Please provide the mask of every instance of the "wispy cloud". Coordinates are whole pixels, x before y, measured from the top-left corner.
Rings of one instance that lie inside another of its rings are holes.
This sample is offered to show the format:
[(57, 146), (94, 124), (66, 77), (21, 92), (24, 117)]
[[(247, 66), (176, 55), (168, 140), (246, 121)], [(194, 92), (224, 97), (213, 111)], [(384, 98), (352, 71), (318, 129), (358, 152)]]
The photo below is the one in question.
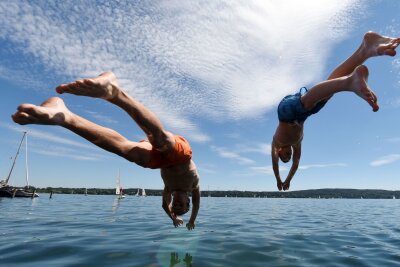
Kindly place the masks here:
[[(248, 175), (260, 174), (269, 175), (274, 175), (274, 174), (273, 170), (272, 165), (268, 165), (270, 166), (264, 166), (250, 167), (250, 169), (252, 173), (248, 173)], [(288, 170), (288, 167), (283, 165), (281, 166), (280, 167), (280, 171), (283, 172)]]
[(29, 132), (29, 136), (38, 139), (61, 144), (65, 145), (69, 145), (82, 148), (90, 149), (94, 149), (94, 145), (89, 145), (78, 142), (65, 138), (57, 136), (48, 132), (29, 128), (23, 127), (15, 125), (0, 123), (0, 126), (8, 129), (11, 130), (22, 133), (23, 131), (27, 131)]
[[(93, 153), (93, 150), (97, 150), (100, 149), (93, 145), (88, 145), (65, 138), (57, 136), (48, 132), (32, 129), (16, 125), (12, 125), (3, 123), (0, 123), (0, 127), (2, 127), (22, 134), (22, 132), (27, 131), (28, 133), (28, 139), (32, 138), (45, 141), (45, 143), (38, 144), (30, 142), (29, 147), (30, 152), (44, 155), (62, 157), (71, 158), (77, 160), (89, 160), (93, 161), (104, 160), (106, 156), (102, 156), (101, 153)], [(52, 145), (52, 143), (60, 144), (64, 146)], [(91, 150), (91, 152), (84, 150), (86, 149)], [(70, 148), (74, 147), (78, 149)]]
[(106, 116), (98, 112), (91, 111), (87, 111), (85, 112), (91, 116), (91, 117), (104, 123), (109, 123), (114, 124), (118, 123), (118, 121), (108, 116)]
[(255, 163), (253, 160), (242, 156), (239, 154), (222, 147), (211, 146), (212, 151), (216, 152), (220, 157), (225, 158), (231, 159), (236, 161), (240, 164), (251, 164)]
[(330, 164), (317, 164), (301, 165), (300, 164), (299, 169), (304, 170), (312, 168), (318, 168), (335, 167), (346, 167), (347, 165), (348, 164), (340, 163), (332, 163)]
[(400, 143), (400, 137), (395, 137), (393, 138), (389, 138), (385, 139), (385, 141), (395, 143)]
[[(14, 83), (20, 86), (25, 87), (29, 87), (30, 90), (33, 90), (40, 91), (49, 86), (45, 83), (46, 82), (41, 81), (34, 77), (30, 75), (25, 73), (21, 70), (12, 69), (8, 67), (2, 66), (0, 65), (0, 78), (5, 80), (10, 79), (12, 79)], [(6, 88), (2, 88), (2, 90), (7, 90)], [(0, 63), (1, 64), (1, 60)]]
[[(47, 70), (58, 75), (78, 78), (96, 75), (105, 70), (111, 70), (116, 73), (122, 86), (132, 95), (155, 112), (167, 126), (195, 141), (205, 142), (211, 138), (198, 127), (195, 119), (200, 113), (203, 118), (224, 120), (245, 118), (263, 113), (273, 108), (283, 96), (303, 85), (319, 80), (330, 49), (346, 35), (359, 9), (358, 0), (293, 1), (289, 0), (277, 1), (217, 0), (201, 1), (155, 1), (111, 2), (104, 4), (88, 5), (87, 1), (16, 1), (0, 1), (0, 38), (15, 45), (13, 51), (23, 58), (29, 56), (44, 65)], [(5, 62), (0, 60), (4, 72)]]
[[(390, 105), (395, 108), (396, 108), (400, 107), (400, 98), (393, 98), (395, 99), (390, 99), (389, 101), (389, 105)], [(398, 86), (399, 88), (400, 86), (400, 81)]]
[[(346, 167), (347, 165), (348, 164), (340, 163), (333, 163), (329, 164), (314, 164), (304, 165), (300, 165), (298, 169), (301, 170), (305, 170), (313, 168), (318, 168), (337, 167)], [(252, 174), (257, 174), (274, 175), (273, 169), (271, 165), (267, 166), (262, 166), (252, 167), (248, 168), (254, 173)], [(281, 164), (279, 168), (280, 172), (284, 172), (289, 170), (290, 165), (283, 165)]]
[(46, 150), (42, 149), (34, 149), (33, 152), (35, 153), (44, 155), (49, 156), (55, 156), (60, 157), (69, 158), (77, 160), (81, 160), (96, 161), (103, 160), (104, 158), (98, 156), (100, 155), (90, 154), (84, 154), (80, 153), (75, 150), (67, 150), (64, 148), (58, 147), (54, 147), (50, 150), (47, 146)]
[(392, 163), (400, 160), (400, 154), (389, 154), (391, 155), (387, 155), (380, 158), (371, 162), (370, 161), (370, 165), (376, 167), (384, 165), (391, 164)]
[(271, 144), (267, 143), (258, 143), (256, 144), (239, 144), (237, 147), (237, 152), (242, 153), (258, 153), (266, 155), (270, 155), (271, 153)]

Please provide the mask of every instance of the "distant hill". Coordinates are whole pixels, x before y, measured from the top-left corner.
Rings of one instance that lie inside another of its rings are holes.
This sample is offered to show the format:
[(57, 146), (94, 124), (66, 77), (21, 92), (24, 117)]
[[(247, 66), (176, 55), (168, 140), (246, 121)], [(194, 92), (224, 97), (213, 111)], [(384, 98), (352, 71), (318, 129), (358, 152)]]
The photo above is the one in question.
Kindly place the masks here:
[[(314, 189), (310, 190), (288, 191), (273, 191), (269, 192), (265, 191), (201, 191), (202, 197), (212, 196), (211, 197), (247, 197), (255, 198), (253, 197), (268, 198), (339, 198), (362, 199), (360, 198), (369, 199), (391, 199), (393, 198), (400, 199), (400, 191), (381, 190), (371, 189)], [(85, 194), (85, 188), (60, 188), (62, 187), (54, 188), (48, 187), (46, 188), (36, 188), (36, 192), (41, 193), (48, 193), (52, 192), (56, 194)], [(115, 189), (87, 188), (87, 193), (90, 195), (115, 195)], [(148, 196), (161, 196), (163, 190), (145, 189)], [(124, 194), (129, 195), (135, 195), (138, 189), (136, 188), (124, 189)]]

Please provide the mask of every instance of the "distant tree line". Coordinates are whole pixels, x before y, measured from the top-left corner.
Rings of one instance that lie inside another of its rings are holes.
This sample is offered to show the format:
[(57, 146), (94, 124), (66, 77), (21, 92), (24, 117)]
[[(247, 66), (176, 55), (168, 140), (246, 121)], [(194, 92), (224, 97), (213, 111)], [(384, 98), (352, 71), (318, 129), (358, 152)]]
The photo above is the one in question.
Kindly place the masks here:
[[(331, 198), (370, 199), (391, 199), (393, 198), (400, 199), (400, 191), (379, 190), (371, 189), (315, 189), (311, 190), (289, 191), (288, 192), (272, 191), (271, 192), (261, 191), (201, 191), (202, 197), (234, 197), (257, 198)], [(115, 195), (115, 188), (103, 189), (105, 188), (65, 188), (59, 187), (55, 188), (51, 187), (45, 188), (36, 188), (36, 192), (41, 193), (68, 194), (85, 194), (86, 191), (88, 195)], [(162, 190), (154, 189), (145, 189), (147, 196), (162, 196)], [(140, 195), (143, 189), (134, 188), (123, 189), (124, 195), (136, 195), (139, 189)]]

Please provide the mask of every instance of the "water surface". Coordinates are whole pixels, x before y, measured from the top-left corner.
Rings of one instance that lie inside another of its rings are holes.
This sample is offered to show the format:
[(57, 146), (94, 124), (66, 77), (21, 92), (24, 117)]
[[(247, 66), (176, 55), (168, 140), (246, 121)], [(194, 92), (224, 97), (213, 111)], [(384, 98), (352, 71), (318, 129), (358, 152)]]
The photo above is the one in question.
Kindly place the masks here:
[[(54, 195), (51, 200), (47, 194), (43, 194), (37, 199), (0, 199), (0, 266), (191, 266), (296, 266), (400, 266), (400, 200), (300, 199), (231, 198), (203, 197), (195, 231), (189, 231), (184, 228), (174, 228), (161, 206), (161, 197), (136, 197), (132, 196), (119, 200), (112, 196)], [(188, 220), (189, 215), (185, 215), (184, 220)]]

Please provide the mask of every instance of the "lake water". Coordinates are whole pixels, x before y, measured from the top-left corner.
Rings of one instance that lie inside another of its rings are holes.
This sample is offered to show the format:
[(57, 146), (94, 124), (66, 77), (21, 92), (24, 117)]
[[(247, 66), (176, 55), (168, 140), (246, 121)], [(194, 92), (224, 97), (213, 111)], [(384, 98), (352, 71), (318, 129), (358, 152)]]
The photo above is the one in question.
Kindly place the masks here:
[[(232, 198), (217, 198), (203, 197), (195, 231), (189, 231), (184, 227), (174, 228), (171, 221), (165, 214), (161, 206), (161, 197), (136, 197), (132, 196), (119, 200), (112, 196), (54, 195), (51, 200), (45, 193), (36, 199), (0, 199), (0, 266), (267, 266), (400, 266), (400, 200), (298, 199)], [(187, 221), (189, 214), (183, 217)]]

